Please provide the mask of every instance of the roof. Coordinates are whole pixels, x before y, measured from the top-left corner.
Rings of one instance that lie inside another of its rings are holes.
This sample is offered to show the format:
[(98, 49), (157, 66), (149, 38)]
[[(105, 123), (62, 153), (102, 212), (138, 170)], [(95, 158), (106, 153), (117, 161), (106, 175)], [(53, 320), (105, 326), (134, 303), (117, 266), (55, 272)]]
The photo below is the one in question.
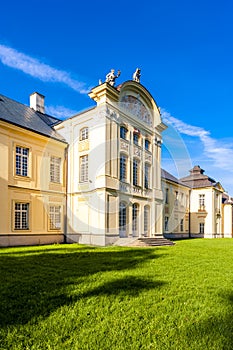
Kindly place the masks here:
[(204, 170), (199, 167), (201, 166), (194, 166), (194, 168), (190, 170), (190, 175), (182, 178), (179, 180), (184, 184), (189, 186), (192, 188), (215, 187), (217, 187), (221, 184), (215, 180), (207, 175), (204, 174)]
[(222, 203), (225, 204), (229, 204), (233, 205), (233, 198), (229, 196), (225, 191), (222, 195)]
[(57, 132), (53, 128), (54, 125), (60, 122), (60, 120), (54, 117), (36, 111), (29, 107), (11, 99), (0, 94), (0, 120), (4, 121), (9, 123), (23, 128), (51, 138), (55, 139), (59, 141), (65, 142), (64, 138)]
[(166, 180), (170, 181), (183, 186), (189, 187), (189, 186), (183, 183), (177, 178), (168, 172), (164, 169), (161, 169), (161, 177)]

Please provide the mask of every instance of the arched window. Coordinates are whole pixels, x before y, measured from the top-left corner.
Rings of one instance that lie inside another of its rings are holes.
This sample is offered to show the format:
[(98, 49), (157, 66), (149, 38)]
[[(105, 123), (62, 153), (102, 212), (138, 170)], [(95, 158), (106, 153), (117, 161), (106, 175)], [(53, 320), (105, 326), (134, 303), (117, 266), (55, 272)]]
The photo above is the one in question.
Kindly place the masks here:
[(150, 208), (147, 204), (144, 208), (144, 236), (149, 236), (150, 226)]
[(139, 209), (139, 205), (136, 203), (134, 203), (132, 207), (132, 229), (133, 233), (132, 231), (133, 236), (138, 236), (138, 219)]
[(81, 129), (80, 132), (80, 141), (82, 141), (88, 139), (89, 135), (88, 134), (88, 127), (85, 127)]
[(119, 224), (120, 236), (121, 234), (125, 235), (126, 231), (127, 214), (126, 209), (126, 204), (124, 202), (120, 202), (119, 209)]

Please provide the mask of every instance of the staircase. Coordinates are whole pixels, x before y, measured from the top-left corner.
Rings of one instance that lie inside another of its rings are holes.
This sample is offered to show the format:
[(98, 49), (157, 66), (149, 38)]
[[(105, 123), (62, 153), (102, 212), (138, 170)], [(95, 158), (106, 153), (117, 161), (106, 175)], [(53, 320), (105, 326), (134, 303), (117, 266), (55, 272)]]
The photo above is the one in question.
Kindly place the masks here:
[(117, 246), (143, 247), (147, 247), (166, 246), (171, 246), (175, 245), (175, 243), (167, 239), (162, 236), (158, 236), (156, 237), (148, 237), (138, 238), (134, 237), (130, 238), (120, 238), (113, 244)]
[(160, 246), (172, 246), (176, 244), (174, 242), (167, 239), (162, 236), (157, 236), (159, 237), (150, 237), (138, 238), (136, 241), (132, 242), (131, 246), (145, 247), (149, 247), (149, 246), (153, 247)]

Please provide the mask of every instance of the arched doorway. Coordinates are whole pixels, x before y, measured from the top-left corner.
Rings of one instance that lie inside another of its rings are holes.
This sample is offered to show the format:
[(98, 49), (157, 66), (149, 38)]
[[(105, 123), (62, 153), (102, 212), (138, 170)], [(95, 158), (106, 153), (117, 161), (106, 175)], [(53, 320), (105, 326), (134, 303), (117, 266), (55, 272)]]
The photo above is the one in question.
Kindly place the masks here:
[(124, 202), (120, 202), (119, 207), (119, 233), (120, 237), (126, 237), (126, 229), (127, 219), (127, 215), (126, 204)]
[(132, 235), (137, 237), (139, 234), (138, 235), (139, 229), (139, 205), (136, 203), (134, 203), (132, 207)]
[(144, 236), (148, 237), (149, 235), (150, 237), (150, 209), (149, 205), (146, 205), (144, 208)]

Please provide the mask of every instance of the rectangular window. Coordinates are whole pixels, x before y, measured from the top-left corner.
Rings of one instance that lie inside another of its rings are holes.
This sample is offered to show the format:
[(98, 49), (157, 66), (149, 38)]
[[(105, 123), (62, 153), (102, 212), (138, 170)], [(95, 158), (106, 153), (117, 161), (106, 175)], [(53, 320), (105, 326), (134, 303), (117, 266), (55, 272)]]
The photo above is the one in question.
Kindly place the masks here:
[(149, 151), (150, 147), (150, 141), (146, 139), (145, 140), (145, 150)]
[(165, 195), (165, 204), (168, 204), (169, 202), (169, 190), (170, 189), (166, 188)]
[(49, 229), (52, 230), (60, 230), (61, 228), (61, 206), (56, 206), (54, 205), (49, 207)]
[(135, 158), (133, 161), (133, 184), (134, 186), (138, 186), (139, 182), (139, 163)]
[(144, 180), (144, 185), (146, 189), (148, 189), (150, 185), (150, 166), (149, 164), (145, 164)]
[(127, 181), (127, 157), (125, 155), (121, 155), (120, 158), (120, 180), (123, 181)]
[(16, 175), (24, 176), (28, 176), (29, 155), (29, 149), (24, 147), (16, 146)]
[(204, 209), (205, 207), (205, 194), (200, 194), (199, 197), (199, 209)]
[(134, 133), (133, 136), (133, 143), (136, 145), (138, 145), (139, 137), (137, 133)]
[(127, 138), (127, 134), (128, 130), (123, 126), (121, 126), (120, 129), (120, 138), (125, 139)]
[(29, 228), (29, 203), (15, 203), (15, 207), (14, 218), (15, 218), (14, 223), (14, 229), (17, 230), (28, 230)]
[(165, 216), (165, 231), (168, 231), (168, 227), (169, 217), (167, 216)]
[(149, 229), (150, 217), (149, 219), (150, 213), (150, 208), (149, 206), (145, 206), (144, 209), (144, 234), (146, 237), (149, 233)]
[(56, 157), (52, 156), (50, 159), (50, 181), (56, 183), (60, 183), (61, 181), (61, 158)]
[(199, 232), (200, 234), (204, 234), (204, 223), (200, 223), (199, 226)]
[(80, 159), (80, 182), (87, 182), (88, 180), (88, 155), (84, 155), (86, 156), (81, 156)]
[(175, 205), (178, 206), (178, 191), (175, 191)]
[(80, 130), (80, 141), (88, 139), (88, 128), (86, 127)]
[(183, 232), (184, 230), (184, 221), (182, 218), (180, 221), (180, 231)]

